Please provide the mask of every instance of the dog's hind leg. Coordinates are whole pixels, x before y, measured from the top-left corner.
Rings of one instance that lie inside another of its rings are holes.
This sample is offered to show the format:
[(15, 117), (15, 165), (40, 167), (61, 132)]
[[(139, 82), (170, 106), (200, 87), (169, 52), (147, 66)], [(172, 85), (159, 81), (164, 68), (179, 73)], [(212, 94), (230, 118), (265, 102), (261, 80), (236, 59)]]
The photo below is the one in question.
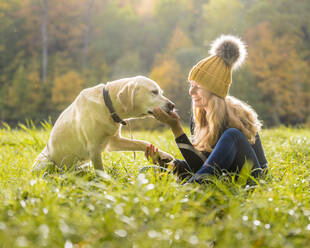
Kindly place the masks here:
[(47, 147), (45, 147), (42, 152), (38, 155), (32, 167), (32, 172), (40, 173), (41, 172), (47, 169), (48, 167), (51, 162), (49, 159)]

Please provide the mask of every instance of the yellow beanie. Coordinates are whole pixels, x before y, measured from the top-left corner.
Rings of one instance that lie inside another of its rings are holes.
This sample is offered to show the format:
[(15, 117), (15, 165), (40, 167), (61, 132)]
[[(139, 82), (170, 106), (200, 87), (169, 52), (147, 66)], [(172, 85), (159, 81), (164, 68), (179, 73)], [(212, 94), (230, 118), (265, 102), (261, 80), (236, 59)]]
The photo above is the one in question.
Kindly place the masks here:
[(236, 69), (242, 64), (245, 59), (247, 53), (245, 47), (244, 43), (238, 38), (234, 36), (228, 35), (223, 35), (218, 38), (212, 43), (211, 48), (209, 52), (211, 56), (203, 59), (196, 64), (191, 70), (188, 77), (189, 81), (194, 81), (212, 93), (224, 99), (227, 95), (229, 90), (232, 79), (232, 70)]

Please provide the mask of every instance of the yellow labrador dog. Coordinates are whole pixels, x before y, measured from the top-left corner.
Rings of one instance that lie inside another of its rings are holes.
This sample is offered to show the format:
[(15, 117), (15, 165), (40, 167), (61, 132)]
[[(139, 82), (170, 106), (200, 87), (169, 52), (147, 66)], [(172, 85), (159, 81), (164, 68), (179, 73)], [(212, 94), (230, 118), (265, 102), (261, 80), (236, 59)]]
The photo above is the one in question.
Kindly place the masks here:
[[(140, 76), (129, 78), (125, 78), (88, 88), (83, 90), (69, 107), (63, 111), (57, 120), (51, 132), (47, 145), (44, 149), (38, 156), (33, 165), (33, 171), (38, 171), (45, 170), (48, 164), (53, 164), (61, 167), (65, 166), (68, 168), (79, 165), (79, 162), (85, 162), (90, 160), (96, 170), (103, 170), (101, 154), (104, 150), (113, 151), (144, 151), (149, 142), (137, 140), (132, 140), (121, 137), (120, 132), (120, 123), (125, 124), (125, 120), (152, 116), (152, 109), (156, 107), (160, 107), (167, 112), (173, 110), (174, 104), (168, 99), (162, 95), (162, 91), (156, 83), (147, 77)], [(170, 160), (174, 157), (160, 150), (160, 158)]]

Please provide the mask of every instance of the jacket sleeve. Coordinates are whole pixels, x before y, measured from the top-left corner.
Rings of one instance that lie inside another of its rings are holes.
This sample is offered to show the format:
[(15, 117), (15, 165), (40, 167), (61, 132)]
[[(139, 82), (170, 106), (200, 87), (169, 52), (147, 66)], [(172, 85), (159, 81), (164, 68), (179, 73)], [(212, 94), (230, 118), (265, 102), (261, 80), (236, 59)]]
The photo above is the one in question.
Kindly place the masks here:
[(186, 134), (184, 134), (175, 139), (177, 145), (185, 160), (193, 173), (196, 173), (201, 167), (207, 158), (206, 154), (203, 153), (195, 149), (194, 147), (188, 138)]

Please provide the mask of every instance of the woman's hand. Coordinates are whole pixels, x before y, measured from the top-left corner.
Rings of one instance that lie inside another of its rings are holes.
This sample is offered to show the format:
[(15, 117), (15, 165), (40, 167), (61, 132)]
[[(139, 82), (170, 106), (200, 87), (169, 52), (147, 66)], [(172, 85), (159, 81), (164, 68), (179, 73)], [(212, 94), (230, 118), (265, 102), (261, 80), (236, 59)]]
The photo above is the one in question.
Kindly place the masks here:
[(159, 107), (157, 107), (152, 110), (154, 117), (161, 122), (166, 124), (170, 126), (172, 128), (177, 126), (180, 125), (180, 118), (179, 116), (176, 112), (170, 111), (169, 115), (168, 113), (167, 113)]
[(170, 112), (169, 114), (164, 111), (159, 107), (157, 107), (152, 110), (154, 117), (161, 122), (165, 123), (165, 124), (169, 125), (175, 137), (176, 138), (184, 134), (184, 132), (182, 128), (179, 115), (175, 112), (171, 111)]
[(153, 161), (151, 162), (155, 164), (159, 163), (160, 158), (158, 148), (157, 149), (154, 145), (150, 144), (146, 146), (145, 155), (145, 156), (147, 159)]

